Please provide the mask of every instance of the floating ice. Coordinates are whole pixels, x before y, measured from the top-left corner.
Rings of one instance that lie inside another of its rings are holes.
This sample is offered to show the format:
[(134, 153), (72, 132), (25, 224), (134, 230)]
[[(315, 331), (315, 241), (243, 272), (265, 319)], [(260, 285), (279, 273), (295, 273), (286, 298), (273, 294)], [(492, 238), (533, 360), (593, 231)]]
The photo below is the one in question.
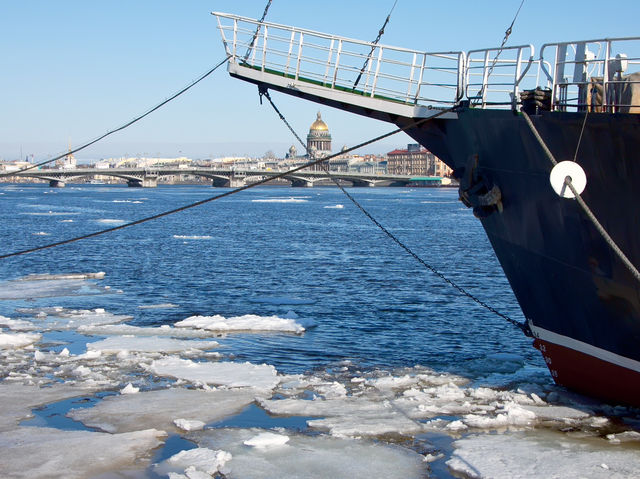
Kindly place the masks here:
[(251, 200), (256, 203), (306, 203), (308, 200), (304, 198), (296, 197), (283, 197), (281, 198), (256, 199)]
[(29, 345), (33, 344), (41, 339), (41, 335), (37, 334), (19, 333), (12, 334), (8, 333), (0, 333), (0, 349), (15, 348), (22, 348)]
[(173, 235), (173, 238), (177, 239), (198, 240), (207, 240), (212, 239), (212, 236), (208, 235)]
[(17, 320), (11, 319), (0, 315), (0, 326), (6, 327), (14, 331), (33, 331), (38, 329), (36, 325), (28, 321), (22, 320)]
[(0, 283), (0, 299), (4, 300), (9, 299), (23, 299), (36, 298), (98, 294), (103, 293), (104, 289), (99, 287), (93, 283), (85, 281), (87, 279), (101, 279), (105, 273), (88, 273), (90, 274), (50, 275), (31, 275), (15, 280), (7, 281)]
[(101, 219), (93, 220), (99, 223), (108, 224), (112, 224), (116, 225), (125, 223), (125, 220), (119, 219), (113, 219), (103, 218), (105, 219)]
[(203, 350), (215, 348), (220, 345), (215, 341), (181, 340), (171, 338), (154, 336), (146, 337), (124, 336), (115, 336), (99, 341), (87, 344), (87, 350), (101, 351), (108, 354), (116, 354), (121, 351), (134, 351), (170, 353), (183, 351), (191, 349), (196, 349)]
[(212, 316), (193, 316), (185, 319), (174, 324), (175, 327), (182, 328), (188, 328), (203, 329), (213, 331), (227, 332), (232, 331), (269, 331), (288, 332), (300, 334), (313, 324), (311, 321), (304, 321), (294, 318), (290, 318), (275, 316), (270, 316), (246, 315), (235, 317), (226, 318), (220, 315)]
[[(224, 467), (233, 457), (230, 453), (220, 450), (213, 450), (206, 448), (198, 448), (194, 449), (181, 451), (155, 467), (156, 472), (172, 476), (170, 472), (185, 472), (186, 476), (180, 475), (173, 475), (173, 477), (185, 477), (189, 479), (210, 478)], [(202, 473), (202, 475), (194, 474), (195, 473)]]
[(281, 446), (287, 443), (290, 439), (287, 435), (277, 434), (270, 432), (262, 432), (244, 441), (243, 444), (249, 446), (259, 448), (264, 448)]
[(205, 422), (197, 420), (189, 420), (181, 418), (174, 420), (174, 424), (180, 429), (186, 431), (194, 431), (203, 429), (206, 424)]
[(31, 274), (24, 277), (17, 279), (20, 281), (32, 281), (55, 280), (72, 280), (95, 279), (103, 279), (107, 273), (104, 272), (98, 272), (94, 273), (74, 273), (52, 274)]
[(549, 431), (529, 431), (525, 433), (469, 436), (454, 443), (455, 449), (447, 464), (453, 472), (472, 478), (506, 477), (515, 478), (582, 477), (610, 479), (636, 477), (640, 468), (640, 456), (635, 449), (623, 449), (599, 439), (581, 440), (575, 438), (568, 442), (566, 435)]
[(67, 431), (47, 428), (21, 427), (10, 431), (0, 432), (0, 461), (3, 477), (81, 478), (97, 476), (104, 473), (127, 469), (144, 469), (146, 463), (141, 461), (149, 458), (152, 450), (162, 444), (161, 438), (165, 436), (164, 432), (151, 429), (121, 434), (110, 434), (86, 431)]
[(184, 328), (175, 328), (168, 325), (164, 325), (157, 327), (142, 327), (125, 324), (108, 324), (106, 325), (83, 325), (78, 327), (78, 331), (84, 334), (105, 335), (124, 335), (147, 336), (160, 336), (182, 338), (202, 338), (211, 337), (217, 333), (205, 330), (196, 330)]
[(43, 330), (70, 330), (95, 327), (95, 326), (117, 324), (132, 319), (132, 316), (126, 315), (116, 315), (99, 308), (92, 310), (71, 310), (59, 308), (37, 309), (19, 309), (21, 313), (31, 314), (40, 319), (44, 319), (43, 323), (39, 325)]
[(408, 479), (426, 477), (426, 467), (420, 455), (408, 449), (361, 440), (340, 439), (324, 436), (305, 436), (297, 434), (288, 434), (289, 442), (276, 448), (246, 447), (245, 442), (266, 432), (260, 429), (209, 429), (188, 435), (189, 439), (196, 441), (201, 448), (205, 447), (227, 451), (232, 455), (232, 459), (226, 463), (222, 471), (226, 477), (250, 477), (254, 479), (270, 479), (276, 477), (282, 479), (338, 479), (368, 479), (374, 476), (389, 479)]
[(181, 379), (200, 384), (220, 385), (230, 387), (251, 387), (263, 390), (272, 390), (279, 382), (276, 369), (272, 366), (264, 364), (258, 365), (247, 363), (220, 362), (212, 363), (200, 363), (175, 357), (169, 357), (153, 361), (148, 368), (150, 372), (159, 376), (170, 377)]
[(141, 309), (166, 309), (173, 308), (177, 307), (177, 305), (170, 303), (159, 303), (161, 304), (143, 305), (139, 305), (138, 308)]
[(140, 389), (138, 387), (134, 387), (131, 383), (129, 383), (119, 392), (122, 394), (135, 394), (139, 393)]
[(22, 420), (32, 417), (32, 409), (36, 407), (44, 405), (48, 403), (92, 393), (93, 389), (66, 384), (54, 383), (47, 387), (40, 387), (33, 385), (25, 385), (17, 383), (10, 383), (5, 381), (0, 384), (0, 397), (2, 401), (2, 414), (0, 414), (0, 431), (8, 430), (17, 427), (18, 423)]
[(175, 418), (191, 421), (200, 421), (207, 423), (223, 419), (239, 412), (254, 400), (256, 391), (250, 388), (240, 389), (207, 391), (192, 389), (172, 388), (168, 389), (142, 392), (137, 394), (110, 396), (90, 408), (75, 409), (68, 412), (68, 416), (88, 426), (95, 427), (107, 432), (124, 432), (150, 428), (176, 431)]

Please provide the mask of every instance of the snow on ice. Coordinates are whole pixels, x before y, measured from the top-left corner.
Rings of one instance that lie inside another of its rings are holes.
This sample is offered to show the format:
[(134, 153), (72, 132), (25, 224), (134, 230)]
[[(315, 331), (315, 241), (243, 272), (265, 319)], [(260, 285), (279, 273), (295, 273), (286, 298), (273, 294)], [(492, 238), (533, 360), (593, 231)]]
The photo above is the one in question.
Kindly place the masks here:
[(256, 315), (246, 315), (235, 317), (226, 318), (220, 315), (208, 316), (193, 316), (179, 322), (175, 323), (175, 327), (182, 328), (191, 328), (222, 332), (243, 331), (272, 331), (287, 332), (300, 334), (313, 324), (309, 321), (300, 321), (295, 314), (291, 312), (284, 317), (272, 316), (263, 317)]

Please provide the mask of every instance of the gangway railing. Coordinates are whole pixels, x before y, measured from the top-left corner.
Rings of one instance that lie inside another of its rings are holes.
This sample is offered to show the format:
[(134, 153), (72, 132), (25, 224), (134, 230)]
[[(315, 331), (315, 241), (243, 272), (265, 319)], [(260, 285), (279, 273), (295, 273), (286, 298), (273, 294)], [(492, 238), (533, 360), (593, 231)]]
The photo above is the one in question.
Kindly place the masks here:
[(409, 106), (450, 107), (461, 100), (464, 90), (465, 52), (426, 52), (378, 44), (267, 22), (262, 23), (245, 17), (214, 12), (230, 62), (236, 72), (240, 68), (253, 70), (287, 79), (289, 85), (304, 84), (359, 95), (366, 98), (390, 101)]

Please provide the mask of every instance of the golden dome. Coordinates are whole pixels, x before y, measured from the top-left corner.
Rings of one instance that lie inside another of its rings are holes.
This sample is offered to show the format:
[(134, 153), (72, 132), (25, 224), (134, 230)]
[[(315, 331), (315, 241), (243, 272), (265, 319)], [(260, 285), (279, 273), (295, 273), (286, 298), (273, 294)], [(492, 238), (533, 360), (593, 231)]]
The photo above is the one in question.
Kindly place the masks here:
[(316, 121), (313, 122), (310, 128), (310, 131), (328, 131), (328, 127), (324, 121), (322, 120), (320, 112), (318, 112)]

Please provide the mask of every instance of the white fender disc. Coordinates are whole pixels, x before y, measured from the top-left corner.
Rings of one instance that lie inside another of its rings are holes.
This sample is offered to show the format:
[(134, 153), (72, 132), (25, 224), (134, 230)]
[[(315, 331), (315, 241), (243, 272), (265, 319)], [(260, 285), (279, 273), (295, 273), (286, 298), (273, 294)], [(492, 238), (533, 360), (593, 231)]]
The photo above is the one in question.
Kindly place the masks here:
[(556, 164), (550, 174), (550, 183), (556, 193), (560, 196), (566, 198), (574, 198), (574, 195), (572, 191), (565, 183), (565, 178), (569, 177), (572, 184), (580, 195), (584, 190), (586, 185), (586, 175), (583, 169), (578, 163), (571, 161), (563, 161)]

